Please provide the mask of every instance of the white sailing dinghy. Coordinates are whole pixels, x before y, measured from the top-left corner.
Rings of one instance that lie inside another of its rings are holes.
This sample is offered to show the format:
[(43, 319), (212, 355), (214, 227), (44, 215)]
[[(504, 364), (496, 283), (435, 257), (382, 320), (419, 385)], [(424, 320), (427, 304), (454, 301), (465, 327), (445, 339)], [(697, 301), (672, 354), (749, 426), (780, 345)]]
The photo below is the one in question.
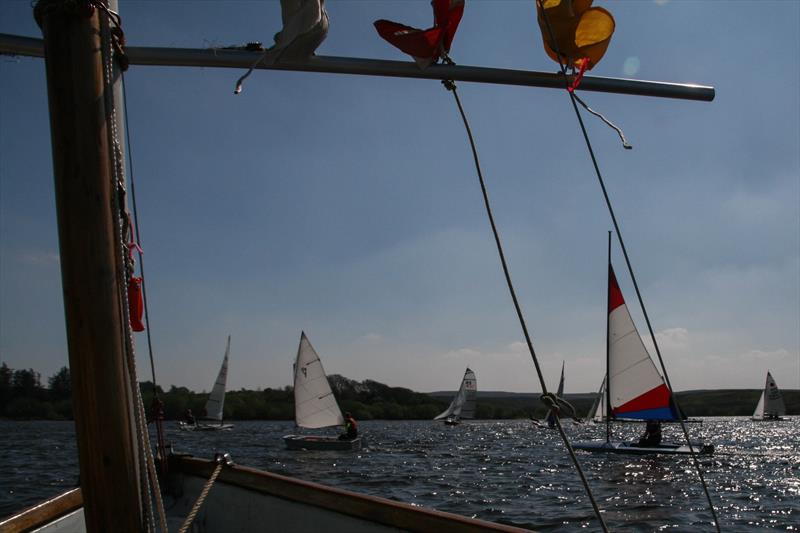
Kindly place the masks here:
[[(297, 427), (316, 429), (344, 425), (345, 421), (329, 383), (320, 359), (303, 331), (301, 337), (294, 369), (295, 422)], [(344, 440), (337, 437), (310, 435), (299, 435), (291, 434), (283, 437), (288, 450), (331, 450), (340, 451), (359, 450), (362, 446), (362, 437)]]
[(225, 398), (231, 335), (228, 335), (226, 348), (222, 364), (215, 382), (210, 393), (205, 406), (205, 415), (200, 419), (204, 422), (197, 422), (193, 424), (183, 421), (179, 422), (179, 429), (186, 431), (211, 431), (228, 430), (232, 429), (235, 425), (224, 423), (224, 400)]
[(462, 419), (470, 419), (474, 418), (477, 390), (477, 383), (475, 374), (471, 369), (467, 368), (458, 391), (446, 410), (435, 417), (434, 420), (439, 420), (444, 419), (445, 425), (458, 425)]
[[(713, 454), (713, 446), (705, 446), (700, 443), (692, 443), (693, 451), (687, 444), (673, 443), (660, 443), (656, 445), (642, 445), (638, 442), (611, 441), (611, 420), (650, 421), (677, 421), (678, 417), (671, 391), (658, 371), (637, 330), (627, 307), (610, 262), (610, 244), (609, 240), (607, 337), (607, 373), (604, 381), (606, 393), (600, 395), (600, 403), (605, 402), (604, 412), (611, 415), (605, 417), (607, 428), (605, 441), (576, 442), (574, 448), (588, 451), (636, 454), (692, 454)], [(593, 417), (603, 417), (604, 411), (597, 406)]]
[(752, 416), (752, 420), (757, 421), (782, 421), (786, 419), (782, 418), (786, 413), (786, 407), (781, 393), (769, 371), (767, 373), (765, 387), (761, 394), (756, 408)]

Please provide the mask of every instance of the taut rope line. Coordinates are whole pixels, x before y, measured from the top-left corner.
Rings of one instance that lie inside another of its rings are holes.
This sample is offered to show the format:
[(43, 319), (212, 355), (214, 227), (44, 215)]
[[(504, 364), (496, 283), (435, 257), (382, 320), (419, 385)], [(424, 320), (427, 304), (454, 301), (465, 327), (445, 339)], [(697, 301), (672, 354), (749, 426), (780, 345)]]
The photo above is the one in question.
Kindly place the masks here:
[[(630, 275), (634, 286), (638, 301), (642, 310), (667, 386), (673, 391), (663, 359), (633, 269), (610, 198), (605, 185), (593, 148), (576, 102), (576, 96), (567, 83), (567, 75), (561, 52), (556, 48), (559, 64), (572, 105), (577, 118), (601, 189)], [(671, 402), (679, 414), (678, 418), (698, 475), (705, 493), (717, 533), (721, 532), (719, 520), (708, 489), (701, 466), (690, 440), (687, 427), (680, 416), (681, 412), (678, 406), (674, 394), (671, 394)], [(542, 10), (545, 23), (551, 42), (556, 43), (546, 12), (542, 4), (542, 0), (536, 0), (537, 4)]]
[[(556, 426), (574, 464), (596, 515), (604, 532), (609, 531), (583, 471), (568, 438), (563, 429), (558, 415), (559, 409), (557, 398), (554, 394), (548, 392), (546, 385), (518, 299), (515, 291), (489, 200), (487, 190), (483, 176), (475, 143), (468, 121), (458, 95), (455, 83), (451, 80), (444, 80), (442, 83), (447, 90), (452, 92), (467, 133), (483, 197), (484, 203), (495, 241), (507, 285), (531, 356), (538, 376), (543, 393), (541, 399), (555, 414)], [(445, 57), (446, 62), (453, 63), (450, 59)]]

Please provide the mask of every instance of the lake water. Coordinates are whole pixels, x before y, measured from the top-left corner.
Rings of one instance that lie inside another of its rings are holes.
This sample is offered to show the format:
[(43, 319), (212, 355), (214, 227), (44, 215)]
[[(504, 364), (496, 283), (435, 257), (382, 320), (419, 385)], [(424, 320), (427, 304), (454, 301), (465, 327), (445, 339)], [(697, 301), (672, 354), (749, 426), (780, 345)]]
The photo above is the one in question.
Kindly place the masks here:
[[(293, 424), (284, 422), (239, 422), (232, 432), (178, 432), (174, 422), (167, 423), (167, 438), (177, 450), (210, 459), (216, 451), (228, 452), (239, 464), (441, 510), (544, 531), (596, 530), (592, 509), (556, 431), (532, 428), (528, 421), (475, 421), (452, 427), (429, 421), (364, 421), (359, 426), (370, 447), (358, 454), (330, 452), (288, 452), (280, 436), (294, 431)], [(787, 422), (757, 423), (741, 418), (712, 418), (690, 426), (691, 436), (715, 444), (718, 454), (701, 460), (724, 531), (800, 530), (800, 417)], [(711, 516), (690, 458), (663, 456), (644, 457), (577, 452), (609, 527), (616, 531), (652, 531), (670, 528), (676, 531), (709, 531)], [(7, 462), (0, 471), (0, 516), (5, 516), (76, 485), (78, 474), (76, 447), (72, 422), (0, 422), (0, 445)], [(603, 437), (606, 427), (591, 424), (579, 426), (565, 424), (572, 441)], [(615, 427), (615, 434), (632, 438), (643, 428), (632, 423)], [(665, 427), (665, 440), (677, 440), (679, 427)]]

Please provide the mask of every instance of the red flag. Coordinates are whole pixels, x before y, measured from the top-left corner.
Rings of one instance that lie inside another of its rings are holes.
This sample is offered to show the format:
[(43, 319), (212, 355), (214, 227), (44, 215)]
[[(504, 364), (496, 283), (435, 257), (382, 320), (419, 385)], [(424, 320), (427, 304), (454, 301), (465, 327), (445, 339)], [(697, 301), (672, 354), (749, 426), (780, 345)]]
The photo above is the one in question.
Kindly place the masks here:
[(464, 0), (433, 0), (432, 4), (434, 15), (434, 26), (428, 29), (423, 30), (386, 20), (379, 20), (374, 23), (377, 31), (384, 39), (404, 52), (412, 56), (423, 69), (448, 53), (454, 36), (463, 14), (464, 6)]

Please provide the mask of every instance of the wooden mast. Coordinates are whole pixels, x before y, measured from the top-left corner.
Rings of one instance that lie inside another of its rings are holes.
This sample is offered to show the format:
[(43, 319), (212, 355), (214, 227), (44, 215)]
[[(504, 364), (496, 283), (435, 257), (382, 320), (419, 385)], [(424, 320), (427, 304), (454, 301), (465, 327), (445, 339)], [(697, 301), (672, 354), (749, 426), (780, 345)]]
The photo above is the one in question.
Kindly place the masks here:
[(46, 66), (62, 281), (73, 396), (73, 406), (80, 463), (80, 478), (87, 532), (141, 531), (143, 520), (140, 482), (137, 473), (137, 451), (125, 358), (123, 306), (121, 280), (125, 279), (119, 271), (120, 237), (114, 207), (114, 187), (104, 86), (101, 27), (97, 9), (87, 9), (88, 3), (59, 0), (39, 0), (34, 12), (43, 32)]

